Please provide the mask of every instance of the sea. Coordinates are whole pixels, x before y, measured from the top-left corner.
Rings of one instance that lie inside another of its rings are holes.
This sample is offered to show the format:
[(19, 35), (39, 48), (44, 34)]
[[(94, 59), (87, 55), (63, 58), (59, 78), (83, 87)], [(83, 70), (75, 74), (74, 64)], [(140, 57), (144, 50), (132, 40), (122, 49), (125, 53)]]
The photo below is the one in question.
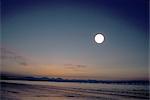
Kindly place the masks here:
[(83, 83), (63, 82), (58, 82), (38, 81), (31, 81), (11, 80), (2, 80), (0, 81), (1, 85), (1, 90), (0, 92), (1, 100), (148, 100), (150, 99), (149, 94), (149, 85), (145, 85), (127, 84), (116, 84), (96, 83)]

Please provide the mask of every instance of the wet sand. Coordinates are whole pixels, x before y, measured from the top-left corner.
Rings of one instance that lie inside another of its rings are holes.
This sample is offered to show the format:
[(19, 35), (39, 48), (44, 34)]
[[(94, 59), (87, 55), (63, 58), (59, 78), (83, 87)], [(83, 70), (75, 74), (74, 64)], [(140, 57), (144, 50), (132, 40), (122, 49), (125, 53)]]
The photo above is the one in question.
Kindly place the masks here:
[(122, 91), (117, 92), (119, 91), (114, 92), (114, 91), (94, 90), (84, 89), (76, 87), (69, 88), (56, 86), (42, 85), (32, 85), (28, 84), (14, 83), (1, 82), (1, 92), (0, 90), (1, 98), (3, 100), (148, 100), (148, 93), (144, 94), (138, 95), (140, 94), (133, 93), (129, 91), (129, 93), (125, 93)]

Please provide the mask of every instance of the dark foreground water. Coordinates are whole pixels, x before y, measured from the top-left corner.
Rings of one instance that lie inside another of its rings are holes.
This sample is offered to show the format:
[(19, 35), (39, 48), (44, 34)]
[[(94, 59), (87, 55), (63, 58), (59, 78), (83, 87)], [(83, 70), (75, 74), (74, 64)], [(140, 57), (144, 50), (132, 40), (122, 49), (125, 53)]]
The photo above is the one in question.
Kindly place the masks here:
[(2, 100), (149, 100), (149, 86), (147, 85), (131, 85), (123, 84), (125, 85), (113, 84), (103, 84), (97, 83), (99, 84), (93, 83), (76, 83), (56, 82), (50, 82), (30, 81), (20, 81), (8, 80), (10, 81), (5, 80), (1, 80), (1, 89), (0, 93), (1, 97)]

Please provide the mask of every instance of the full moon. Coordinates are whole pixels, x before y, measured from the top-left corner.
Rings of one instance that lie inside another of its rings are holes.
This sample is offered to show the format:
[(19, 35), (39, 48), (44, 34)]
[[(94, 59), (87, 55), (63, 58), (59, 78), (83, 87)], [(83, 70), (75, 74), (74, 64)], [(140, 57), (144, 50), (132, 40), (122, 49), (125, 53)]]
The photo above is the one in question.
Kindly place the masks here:
[(95, 35), (95, 42), (98, 43), (103, 43), (104, 41), (104, 35), (100, 33), (99, 33)]

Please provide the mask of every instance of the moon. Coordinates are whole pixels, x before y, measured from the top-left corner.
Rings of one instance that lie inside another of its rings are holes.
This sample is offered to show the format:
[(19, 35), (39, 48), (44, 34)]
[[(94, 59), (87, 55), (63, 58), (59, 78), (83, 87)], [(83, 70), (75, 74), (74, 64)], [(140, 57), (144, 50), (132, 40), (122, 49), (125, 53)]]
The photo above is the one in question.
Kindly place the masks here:
[(98, 32), (95, 36), (95, 42), (99, 44), (104, 42), (104, 38), (105, 39), (103, 34), (99, 33)]

